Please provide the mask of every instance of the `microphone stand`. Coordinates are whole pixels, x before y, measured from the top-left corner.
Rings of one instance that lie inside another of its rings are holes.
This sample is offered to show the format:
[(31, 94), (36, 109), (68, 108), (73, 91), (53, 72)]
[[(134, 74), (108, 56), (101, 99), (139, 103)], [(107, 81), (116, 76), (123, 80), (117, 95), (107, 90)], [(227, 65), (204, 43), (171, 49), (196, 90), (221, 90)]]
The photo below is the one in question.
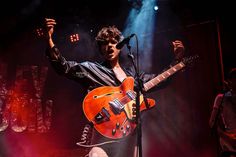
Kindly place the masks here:
[[(140, 94), (142, 94), (144, 98), (145, 105), (148, 106), (146, 97), (144, 95), (143, 86), (142, 82), (140, 78), (139, 70), (138, 55), (137, 58), (137, 67), (135, 64), (134, 56), (131, 51), (131, 47), (129, 43), (129, 42), (126, 43), (127, 47), (128, 51), (129, 51), (128, 56), (131, 60), (134, 68), (135, 70), (136, 76), (136, 80), (138, 84), (138, 86), (135, 90), (136, 94), (136, 112), (136, 117), (135, 121), (137, 126), (137, 138), (138, 156), (136, 157), (142, 157), (142, 128), (141, 124), (140, 107)], [(137, 45), (137, 55), (138, 53), (138, 44)], [(136, 35), (135, 36), (137, 39)], [(138, 41), (136, 42), (138, 43)]]

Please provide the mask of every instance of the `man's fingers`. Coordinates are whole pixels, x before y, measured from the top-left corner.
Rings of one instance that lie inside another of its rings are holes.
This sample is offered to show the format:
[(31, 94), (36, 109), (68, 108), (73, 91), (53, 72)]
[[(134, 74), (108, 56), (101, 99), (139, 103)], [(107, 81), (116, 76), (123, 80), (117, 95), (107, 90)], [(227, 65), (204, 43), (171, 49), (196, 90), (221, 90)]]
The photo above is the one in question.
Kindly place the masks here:
[(172, 43), (174, 47), (184, 47), (182, 42), (177, 40), (173, 42)]
[(48, 24), (47, 23), (47, 27), (51, 28), (55, 26), (54, 25)]
[(49, 18), (45, 18), (46, 23), (48, 21), (54, 21), (55, 23), (55, 19)]
[(56, 21), (54, 19), (46, 18), (45, 17), (45, 22), (47, 26), (52, 25), (56, 25)]
[(52, 21), (52, 22), (47, 21), (49, 22), (46, 22), (46, 25), (56, 25), (56, 22)]

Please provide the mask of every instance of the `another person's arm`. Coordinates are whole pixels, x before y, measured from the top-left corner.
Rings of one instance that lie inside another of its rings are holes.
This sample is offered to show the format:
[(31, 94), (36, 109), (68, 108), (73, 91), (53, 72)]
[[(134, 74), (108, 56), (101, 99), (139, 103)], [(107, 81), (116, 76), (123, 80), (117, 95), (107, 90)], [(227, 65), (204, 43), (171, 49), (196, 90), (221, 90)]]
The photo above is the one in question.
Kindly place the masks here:
[(213, 128), (215, 125), (217, 118), (217, 116), (219, 116), (218, 114), (220, 105), (222, 104), (223, 94), (218, 94), (215, 99), (214, 102), (212, 110), (209, 121), (209, 124), (210, 128)]

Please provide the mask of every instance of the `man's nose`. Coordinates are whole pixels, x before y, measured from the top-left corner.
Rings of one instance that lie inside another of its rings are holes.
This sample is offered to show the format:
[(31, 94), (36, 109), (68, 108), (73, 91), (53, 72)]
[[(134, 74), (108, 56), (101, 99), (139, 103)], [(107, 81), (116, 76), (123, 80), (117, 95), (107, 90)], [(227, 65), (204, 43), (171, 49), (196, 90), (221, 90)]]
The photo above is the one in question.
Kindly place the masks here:
[(108, 44), (109, 49), (110, 48), (111, 48), (113, 44), (110, 42)]

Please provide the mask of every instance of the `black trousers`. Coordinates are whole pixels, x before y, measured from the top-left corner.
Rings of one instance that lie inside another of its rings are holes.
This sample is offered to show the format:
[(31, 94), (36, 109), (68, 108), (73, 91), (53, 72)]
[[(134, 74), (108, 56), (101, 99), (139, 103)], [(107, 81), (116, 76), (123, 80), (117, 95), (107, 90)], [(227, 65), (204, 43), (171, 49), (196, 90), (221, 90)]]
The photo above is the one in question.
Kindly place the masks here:
[[(117, 142), (110, 143), (98, 146), (99, 147), (103, 149), (107, 154), (110, 157), (132, 157), (135, 149), (135, 147), (137, 144), (137, 138), (136, 129), (133, 133), (122, 139), (117, 141)], [(108, 139), (99, 134), (94, 128), (93, 132), (93, 135), (92, 144), (101, 143), (105, 142), (104, 143), (108, 142), (113, 141), (112, 139)]]

